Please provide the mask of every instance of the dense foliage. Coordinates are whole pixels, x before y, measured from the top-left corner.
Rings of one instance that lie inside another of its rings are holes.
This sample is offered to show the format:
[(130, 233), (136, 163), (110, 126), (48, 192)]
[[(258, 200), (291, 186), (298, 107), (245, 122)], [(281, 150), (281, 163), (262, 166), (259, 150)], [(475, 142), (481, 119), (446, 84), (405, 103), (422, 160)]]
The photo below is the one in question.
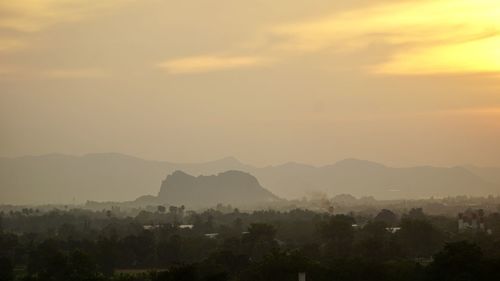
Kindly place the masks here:
[(300, 209), (284, 212), (268, 210), (248, 213), (221, 207), (198, 213), (186, 211), (183, 207), (160, 207), (153, 211), (143, 211), (132, 217), (122, 216), (118, 210), (93, 211), (76, 209), (44, 212), (29, 209), (2, 213), (0, 224), (0, 281), (19, 280), (152, 280), (201, 280), (297, 280), (298, 272), (305, 272), (308, 280), (441, 280), (500, 280), (500, 214), (491, 212), (486, 218), (490, 231), (458, 231), (456, 218), (425, 215), (421, 209), (413, 209), (403, 214), (396, 214), (386, 208), (373, 215), (319, 213)]

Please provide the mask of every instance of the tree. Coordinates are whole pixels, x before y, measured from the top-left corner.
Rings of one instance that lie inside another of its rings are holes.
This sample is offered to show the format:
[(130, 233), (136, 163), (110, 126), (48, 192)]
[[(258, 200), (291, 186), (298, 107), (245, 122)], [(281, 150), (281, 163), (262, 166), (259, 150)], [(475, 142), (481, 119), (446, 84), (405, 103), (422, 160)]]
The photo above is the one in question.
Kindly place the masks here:
[(463, 241), (446, 244), (443, 250), (438, 253), (434, 256), (434, 260), (429, 267), (429, 274), (430, 280), (443, 281), (476, 281), (485, 280), (486, 276), (484, 276), (482, 269), (482, 252), (478, 246), (469, 242)]
[(58, 236), (65, 240), (67, 240), (74, 239), (78, 234), (78, 233), (74, 225), (66, 223), (63, 223), (58, 229)]
[(77, 281), (81, 280), (82, 281), (87, 281), (96, 279), (98, 276), (97, 270), (97, 266), (90, 256), (80, 250), (76, 250), (68, 257), (69, 269), (68, 280)]
[(122, 254), (121, 257), (125, 257), (127, 258), (122, 260), (126, 266), (134, 268), (138, 268), (145, 267), (149, 265), (153, 264), (156, 258), (155, 253), (155, 244), (154, 237), (153, 233), (145, 231), (138, 235), (130, 235), (123, 238), (120, 242), (121, 247), (119, 248)]
[(11, 257), (12, 258), (16, 249), (19, 245), (20, 243), (19, 238), (17, 235), (9, 233), (3, 233), (5, 234), (0, 234), (0, 254), (1, 254), (7, 257)]
[[(399, 255), (399, 248), (393, 241), (391, 233), (387, 229), (387, 223), (380, 221), (374, 221), (368, 223), (359, 231), (355, 245), (356, 255), (366, 259), (375, 260), (388, 260)], [(375, 256), (374, 253), (378, 253)]]
[(390, 210), (386, 209), (382, 209), (376, 216), (374, 219), (376, 221), (384, 222), (385, 223), (389, 226), (393, 226), (397, 224), (398, 220), (397, 216)]
[(152, 281), (195, 281), (200, 280), (196, 266), (192, 265), (185, 265), (173, 267), (166, 271), (154, 274), (152, 278), (151, 277)]
[(270, 241), (274, 239), (276, 234), (276, 229), (271, 225), (263, 223), (254, 223), (249, 226), (248, 231), (248, 236), (251, 240), (255, 241), (260, 240)]
[(158, 212), (163, 214), (163, 212), (164, 214), (166, 210), (165, 206), (159, 205), (158, 207), (157, 205), (157, 210)]
[(184, 211), (180, 208), (175, 206), (170, 206), (169, 208), (169, 212), (173, 219), (172, 219), (174, 224), (177, 225), (179, 220), (179, 216), (181, 215), (181, 210)]
[(351, 249), (354, 237), (354, 231), (351, 225), (354, 223), (354, 219), (351, 217), (343, 215), (337, 215), (330, 218), (328, 222), (319, 224), (319, 230), (326, 243), (325, 247), (327, 256), (336, 258), (345, 257), (349, 256)]
[(97, 241), (97, 260), (99, 271), (108, 276), (113, 275), (116, 265), (118, 257), (117, 253), (118, 251), (118, 246), (116, 242), (116, 235), (111, 237), (100, 237)]
[(294, 251), (292, 252), (275, 252), (267, 256), (248, 270), (242, 277), (242, 280), (261, 281), (274, 280), (278, 281), (293, 280), (297, 280), (297, 276), (299, 272), (310, 272), (310, 268), (312, 267), (311, 263), (307, 258)]
[(14, 270), (12, 262), (7, 258), (5, 257), (0, 257), (0, 281), (10, 281), (14, 279)]
[(208, 215), (207, 220), (205, 226), (206, 231), (210, 232), (211, 234), (214, 230), (214, 217), (212, 215)]
[(158, 243), (158, 257), (160, 262), (164, 264), (168, 264), (179, 263), (181, 260), (182, 249), (183, 243), (182, 238), (178, 235), (173, 235), (168, 238), (166, 238)]
[(486, 223), (492, 231), (492, 234), (496, 236), (496, 237), (500, 237), (500, 213), (496, 212), (489, 215), (486, 219)]
[(275, 241), (276, 229), (272, 225), (261, 223), (254, 223), (249, 226), (248, 230), (248, 234), (244, 236), (244, 240), (245, 244), (249, 246), (249, 251), (248, 253), (252, 259), (256, 260), (260, 260), (266, 255), (278, 249), (277, 241)]
[(54, 240), (46, 240), (39, 245), (30, 255), (27, 270), (30, 275), (37, 276), (42, 280), (49, 280), (62, 281), (68, 279), (69, 268), (67, 258), (61, 251), (58, 242)]
[(436, 228), (432, 224), (425, 220), (413, 219), (404, 218), (401, 223), (401, 229), (396, 234), (396, 238), (402, 247), (406, 255), (410, 257), (430, 257), (438, 251), (444, 245), (444, 235)]
[(369, 222), (361, 229), (360, 234), (361, 238), (370, 239), (383, 240), (387, 239), (390, 235), (390, 234), (387, 230), (388, 225), (385, 222), (381, 221), (371, 221), (373, 222)]
[(0, 213), (0, 235), (3, 234), (3, 211)]
[(422, 208), (412, 208), (408, 213), (408, 218), (413, 219), (422, 219), (420, 220), (426, 219), (426, 217), (424, 213)]
[(238, 234), (242, 232), (243, 228), (243, 222), (241, 218), (239, 217), (238, 217), (233, 221), (232, 226), (233, 228)]

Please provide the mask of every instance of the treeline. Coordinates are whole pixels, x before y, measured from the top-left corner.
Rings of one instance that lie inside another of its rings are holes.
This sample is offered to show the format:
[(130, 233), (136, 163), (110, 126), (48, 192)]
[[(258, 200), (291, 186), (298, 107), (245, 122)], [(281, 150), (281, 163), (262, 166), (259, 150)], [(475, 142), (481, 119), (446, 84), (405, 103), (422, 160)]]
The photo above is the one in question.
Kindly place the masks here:
[(134, 217), (121, 217), (118, 210), (93, 212), (82, 210), (56, 210), (48, 212), (25, 211), (2, 214), (0, 224), (0, 281), (7, 280), (185, 280), (297, 280), (298, 272), (305, 272), (308, 280), (405, 280), (500, 280), (500, 214), (490, 213), (485, 219), (490, 232), (473, 230), (458, 232), (456, 218), (425, 215), (421, 209), (413, 209), (399, 216), (388, 210), (383, 210), (372, 216), (351, 213), (334, 215), (297, 209), (287, 212), (267, 211), (241, 212), (236, 209), (231, 211), (209, 210), (200, 213), (188, 212), (183, 207), (159, 208), (153, 212), (142, 212)]

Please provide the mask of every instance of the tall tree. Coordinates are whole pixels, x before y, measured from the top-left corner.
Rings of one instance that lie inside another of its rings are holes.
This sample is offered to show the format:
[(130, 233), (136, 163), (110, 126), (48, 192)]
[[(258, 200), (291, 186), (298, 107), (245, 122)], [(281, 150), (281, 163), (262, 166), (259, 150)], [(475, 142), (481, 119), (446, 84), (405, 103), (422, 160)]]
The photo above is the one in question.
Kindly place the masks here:
[(337, 258), (346, 257), (350, 255), (352, 245), (354, 237), (354, 231), (352, 225), (354, 223), (354, 219), (352, 217), (343, 215), (337, 215), (330, 218), (329, 221), (321, 223), (319, 226), (319, 230), (325, 242), (325, 254), (329, 257)]

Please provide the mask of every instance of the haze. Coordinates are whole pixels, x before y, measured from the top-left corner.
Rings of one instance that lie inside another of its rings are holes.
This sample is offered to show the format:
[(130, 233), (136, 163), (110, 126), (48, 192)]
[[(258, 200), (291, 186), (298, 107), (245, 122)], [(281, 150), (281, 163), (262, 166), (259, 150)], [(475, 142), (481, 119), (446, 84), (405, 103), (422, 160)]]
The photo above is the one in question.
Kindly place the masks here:
[(463, 164), (500, 166), (500, 5), (494, 0), (388, 1), (298, 1), (292, 0), (258, 1), (170, 1), (148, 0), (136, 1), (24, 0), (0, 2), (0, 155), (10, 157), (51, 153), (81, 154), (100, 152), (119, 152), (144, 158), (183, 162), (201, 162), (233, 155), (245, 163), (261, 166), (292, 161), (321, 165), (352, 157), (371, 160), (395, 166), (426, 165), (449, 166)]

